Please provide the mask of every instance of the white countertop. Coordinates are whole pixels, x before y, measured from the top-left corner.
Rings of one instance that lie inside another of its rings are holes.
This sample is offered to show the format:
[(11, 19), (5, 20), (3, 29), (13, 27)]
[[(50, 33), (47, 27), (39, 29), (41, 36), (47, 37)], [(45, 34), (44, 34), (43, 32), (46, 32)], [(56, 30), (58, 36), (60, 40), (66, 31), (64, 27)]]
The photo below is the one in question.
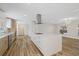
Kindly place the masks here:
[(74, 35), (64, 34), (61, 36), (65, 37), (77, 39), (79, 39), (79, 36), (78, 35)]
[(0, 33), (0, 39), (1, 39), (9, 35), (14, 34), (14, 32), (10, 32), (8, 33)]

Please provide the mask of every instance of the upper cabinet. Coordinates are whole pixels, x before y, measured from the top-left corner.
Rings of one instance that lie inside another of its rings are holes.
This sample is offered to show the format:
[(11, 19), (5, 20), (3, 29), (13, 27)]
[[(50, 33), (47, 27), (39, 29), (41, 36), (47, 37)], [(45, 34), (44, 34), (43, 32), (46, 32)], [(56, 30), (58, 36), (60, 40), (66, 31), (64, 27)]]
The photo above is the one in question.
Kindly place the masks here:
[(9, 32), (16, 32), (16, 20), (15, 19), (9, 18), (7, 16), (7, 23), (6, 24), (8, 25), (6, 25)]
[(1, 28), (0, 33), (3, 32), (16, 32), (16, 20), (12, 18), (6, 16), (5, 12), (0, 11), (0, 30)]

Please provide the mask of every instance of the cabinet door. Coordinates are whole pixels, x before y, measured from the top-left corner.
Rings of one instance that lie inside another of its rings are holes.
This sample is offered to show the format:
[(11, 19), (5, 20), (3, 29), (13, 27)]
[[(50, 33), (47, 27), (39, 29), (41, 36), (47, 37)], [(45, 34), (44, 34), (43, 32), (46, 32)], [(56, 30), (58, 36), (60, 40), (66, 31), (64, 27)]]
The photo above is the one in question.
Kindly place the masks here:
[(17, 34), (20, 35), (24, 35), (25, 33), (25, 24), (18, 24), (17, 27)]
[(0, 57), (2, 54), (2, 39), (0, 39)]
[(8, 37), (5, 37), (1, 39), (2, 41), (2, 46), (1, 50), (2, 56), (4, 54), (8, 47)]
[(5, 37), (4, 40), (4, 45), (5, 47), (4, 46), (5, 52), (7, 50), (8, 46), (8, 37)]

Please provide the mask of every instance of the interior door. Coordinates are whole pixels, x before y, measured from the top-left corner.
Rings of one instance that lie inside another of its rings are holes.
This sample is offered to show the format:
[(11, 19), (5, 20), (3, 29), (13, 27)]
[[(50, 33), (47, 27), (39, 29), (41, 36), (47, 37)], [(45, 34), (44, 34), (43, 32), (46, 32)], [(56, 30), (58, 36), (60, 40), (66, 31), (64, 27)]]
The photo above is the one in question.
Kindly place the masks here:
[(27, 34), (28, 30), (27, 32), (27, 24), (23, 24), (19, 23), (21, 24), (17, 24), (17, 35), (23, 36)]
[(24, 34), (25, 29), (25, 25), (23, 24), (17, 24), (17, 29), (18, 35), (19, 35), (23, 36)]

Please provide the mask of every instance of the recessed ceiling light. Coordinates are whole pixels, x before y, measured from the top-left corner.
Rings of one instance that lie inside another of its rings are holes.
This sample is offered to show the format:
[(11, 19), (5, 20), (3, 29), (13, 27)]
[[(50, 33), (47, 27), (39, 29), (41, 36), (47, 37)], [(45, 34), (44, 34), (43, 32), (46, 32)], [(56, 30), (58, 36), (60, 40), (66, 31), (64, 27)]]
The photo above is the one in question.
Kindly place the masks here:
[(23, 16), (28, 16), (26, 14)]

